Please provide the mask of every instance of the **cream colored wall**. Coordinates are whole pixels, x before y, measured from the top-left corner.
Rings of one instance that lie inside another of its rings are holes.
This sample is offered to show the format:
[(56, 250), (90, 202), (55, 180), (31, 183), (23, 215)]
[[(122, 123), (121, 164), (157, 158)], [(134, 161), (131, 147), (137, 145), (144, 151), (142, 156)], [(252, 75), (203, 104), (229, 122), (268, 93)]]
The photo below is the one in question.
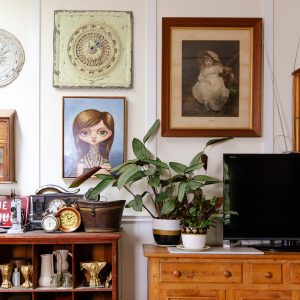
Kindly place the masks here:
[[(8, 194), (13, 187), (19, 194), (32, 194), (38, 186), (49, 183), (61, 185), (67, 187), (69, 181), (61, 179), (62, 153), (62, 96), (102, 96), (119, 95), (128, 97), (128, 158), (131, 158), (130, 141), (135, 136), (142, 137), (153, 120), (161, 115), (161, 17), (181, 16), (212, 17), (263, 17), (267, 33), (265, 40), (271, 61), (270, 70), (265, 56), (263, 111), (263, 136), (259, 138), (237, 138), (225, 144), (216, 146), (209, 151), (210, 162), (209, 173), (222, 178), (222, 152), (270, 152), (273, 148), (273, 140), (275, 140), (274, 151), (279, 152), (284, 146), (281, 136), (278, 114), (273, 112), (271, 75), (273, 70), (280, 95), (280, 109), (283, 115), (283, 122), (287, 139), (291, 140), (292, 132), (292, 73), (298, 40), (300, 35), (298, 12), (300, 8), (300, 2), (296, 0), (188, 0), (184, 1), (164, 0), (63, 0), (11, 0), (0, 2), (0, 28), (10, 31), (20, 39), (25, 51), (25, 65), (18, 78), (10, 85), (0, 88), (0, 108), (13, 108), (17, 110), (16, 135), (16, 165), (17, 183), (10, 185), (0, 184), (0, 194)], [(134, 85), (132, 89), (61, 89), (52, 87), (52, 71), (53, 11), (58, 9), (83, 10), (133, 10), (134, 24)], [(127, 300), (147, 300), (146, 260), (142, 254), (142, 243), (152, 243), (151, 228), (151, 219), (142, 214), (137, 217), (129, 210), (124, 213), (123, 236), (120, 249), (121, 258), (120, 271), (120, 298)], [(157, 141), (151, 145), (163, 160), (170, 160), (187, 162), (190, 156), (199, 151), (206, 142), (207, 138), (166, 138), (158, 137)], [(107, 195), (111, 198), (129, 198), (124, 194), (109, 191)], [(211, 241), (221, 241), (221, 232), (212, 232)], [(273, 17), (274, 19), (274, 67), (273, 62)], [(82, 188), (84, 190), (94, 183), (88, 183)], [(300, 66), (300, 58), (297, 59), (296, 68)], [(221, 195), (221, 185), (217, 191)]]

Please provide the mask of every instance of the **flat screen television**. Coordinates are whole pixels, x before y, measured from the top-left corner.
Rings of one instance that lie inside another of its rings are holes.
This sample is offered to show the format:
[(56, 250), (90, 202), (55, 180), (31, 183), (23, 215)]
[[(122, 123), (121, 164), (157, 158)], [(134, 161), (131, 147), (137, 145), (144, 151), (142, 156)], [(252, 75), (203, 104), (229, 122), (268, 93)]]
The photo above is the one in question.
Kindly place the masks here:
[(223, 174), (224, 210), (234, 210), (238, 212), (238, 215), (229, 215), (223, 227), (223, 239), (229, 241), (240, 241), (249, 240), (270, 241), (274, 245), (275, 241), (280, 241), (283, 247), (297, 247), (298, 243), (295, 241), (300, 241), (300, 154), (296, 153), (282, 154), (236, 154), (232, 153), (223, 155), (223, 164), (224, 170)]

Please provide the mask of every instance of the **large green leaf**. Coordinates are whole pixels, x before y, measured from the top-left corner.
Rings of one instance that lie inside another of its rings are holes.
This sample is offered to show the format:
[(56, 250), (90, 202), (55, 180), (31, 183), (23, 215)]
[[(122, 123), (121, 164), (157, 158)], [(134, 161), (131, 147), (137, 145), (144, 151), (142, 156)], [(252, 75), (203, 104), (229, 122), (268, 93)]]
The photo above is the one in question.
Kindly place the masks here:
[(160, 161), (160, 160), (144, 159), (143, 162), (145, 162), (149, 164), (155, 165), (159, 167), (161, 167), (167, 169), (168, 167), (168, 165), (167, 164)]
[(207, 147), (214, 144), (222, 142), (228, 140), (232, 139), (232, 137), (225, 137), (223, 138), (212, 139), (210, 140), (206, 143), (206, 147)]
[(201, 156), (203, 152), (202, 151), (198, 153), (193, 157), (193, 159), (191, 161), (189, 166), (192, 166), (200, 162), (201, 162)]
[(99, 194), (104, 190), (116, 180), (115, 178), (107, 178), (103, 180), (97, 185), (93, 188), (88, 191), (85, 196), (86, 196), (87, 199), (95, 199), (97, 196)]
[(128, 208), (132, 208), (137, 211), (141, 212), (143, 207), (143, 205), (142, 196), (140, 195), (135, 195), (133, 200), (132, 200), (126, 204), (127, 209)]
[(160, 126), (160, 121), (158, 120), (156, 120), (154, 124), (151, 127), (146, 134), (143, 139), (143, 142), (146, 143), (149, 138), (158, 131), (158, 130)]
[(132, 175), (128, 180), (128, 182), (132, 182), (130, 183), (136, 182), (146, 177), (146, 176), (142, 171), (138, 171)]
[(130, 177), (134, 175), (135, 173), (139, 171), (139, 169), (137, 165), (134, 164), (130, 166), (125, 172), (121, 174), (117, 182), (117, 186), (120, 190), (127, 182), (129, 182)]
[(115, 172), (127, 165), (130, 164), (136, 163), (138, 160), (136, 159), (132, 160), (128, 160), (121, 164), (116, 166), (113, 168), (112, 168), (111, 172)]
[(185, 190), (186, 182), (182, 182), (179, 184), (178, 191), (178, 201), (181, 202), (182, 202), (185, 195)]
[(150, 152), (140, 140), (136, 138), (134, 138), (132, 142), (132, 145), (133, 151), (136, 157), (141, 160), (148, 159), (151, 157), (151, 153)]
[(193, 180), (191, 180), (186, 183), (186, 187), (185, 188), (186, 192), (193, 191), (194, 191), (202, 187), (204, 184), (201, 182)]
[(155, 200), (157, 202), (162, 202), (168, 198), (172, 198), (171, 197), (173, 193), (174, 189), (173, 187), (167, 187), (165, 191), (157, 196)]
[(202, 163), (197, 163), (197, 164), (187, 167), (184, 171), (184, 173), (188, 173), (201, 168), (205, 165)]
[(90, 169), (86, 172), (74, 179), (69, 186), (69, 188), (74, 188), (79, 186), (93, 175), (99, 170), (102, 168), (99, 165), (98, 167), (94, 167)]
[(170, 162), (169, 165), (172, 169), (178, 173), (184, 173), (186, 168), (187, 168), (187, 166), (183, 164), (175, 162)]
[(202, 175), (197, 175), (192, 178), (192, 179), (196, 181), (205, 182), (207, 184), (206, 182), (213, 183), (217, 183), (221, 182), (218, 178), (210, 177), (212, 176)]
[(158, 176), (153, 176), (155, 177), (151, 177), (148, 181), (148, 184), (153, 187), (156, 188), (159, 186), (160, 182), (160, 177)]
[(165, 201), (161, 209), (161, 215), (167, 215), (174, 211), (174, 210), (176, 207), (176, 199), (171, 198), (171, 199)]
[(150, 176), (154, 174), (156, 170), (156, 168), (154, 166), (148, 165), (148, 168), (142, 172), (146, 173), (145, 174), (145, 175)]
[(107, 174), (95, 174), (95, 178), (96, 177), (101, 180), (107, 179), (110, 178), (114, 179), (115, 177), (113, 175)]

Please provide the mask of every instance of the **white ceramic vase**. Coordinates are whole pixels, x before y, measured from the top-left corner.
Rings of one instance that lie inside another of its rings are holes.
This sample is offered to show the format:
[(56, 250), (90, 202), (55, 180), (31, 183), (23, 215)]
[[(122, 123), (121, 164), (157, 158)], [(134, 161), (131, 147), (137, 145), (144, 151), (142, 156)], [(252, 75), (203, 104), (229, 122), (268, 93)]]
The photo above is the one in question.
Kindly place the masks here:
[(200, 250), (204, 248), (206, 244), (207, 236), (207, 230), (204, 229), (192, 228), (187, 227), (182, 229), (181, 238), (183, 247), (187, 249), (191, 249), (195, 250), (199, 249)]
[(169, 219), (153, 219), (152, 223), (153, 235), (156, 244), (161, 245), (176, 245), (180, 244), (181, 231), (180, 222), (179, 220)]

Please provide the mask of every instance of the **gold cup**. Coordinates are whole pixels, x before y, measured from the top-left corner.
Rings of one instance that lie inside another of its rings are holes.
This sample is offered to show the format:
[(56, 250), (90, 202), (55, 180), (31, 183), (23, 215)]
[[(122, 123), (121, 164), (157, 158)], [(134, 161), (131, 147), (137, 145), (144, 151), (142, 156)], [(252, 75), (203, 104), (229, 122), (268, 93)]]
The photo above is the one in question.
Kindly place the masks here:
[(96, 287), (100, 285), (100, 279), (98, 278), (98, 274), (107, 263), (108, 262), (89, 261), (91, 262), (84, 262), (81, 264), (82, 268), (87, 270), (90, 274), (91, 275), (89, 285), (91, 287)]
[(25, 288), (31, 288), (32, 286), (31, 278), (32, 272), (32, 265), (21, 265), (21, 270), (23, 277), (24, 275), (25, 281), (22, 286)]
[(7, 289), (12, 287), (12, 282), (10, 280), (12, 272), (13, 267), (12, 264), (8, 263), (9, 264), (4, 264), (0, 265), (0, 268), (3, 281), (2, 280), (1, 288), (3, 288)]

